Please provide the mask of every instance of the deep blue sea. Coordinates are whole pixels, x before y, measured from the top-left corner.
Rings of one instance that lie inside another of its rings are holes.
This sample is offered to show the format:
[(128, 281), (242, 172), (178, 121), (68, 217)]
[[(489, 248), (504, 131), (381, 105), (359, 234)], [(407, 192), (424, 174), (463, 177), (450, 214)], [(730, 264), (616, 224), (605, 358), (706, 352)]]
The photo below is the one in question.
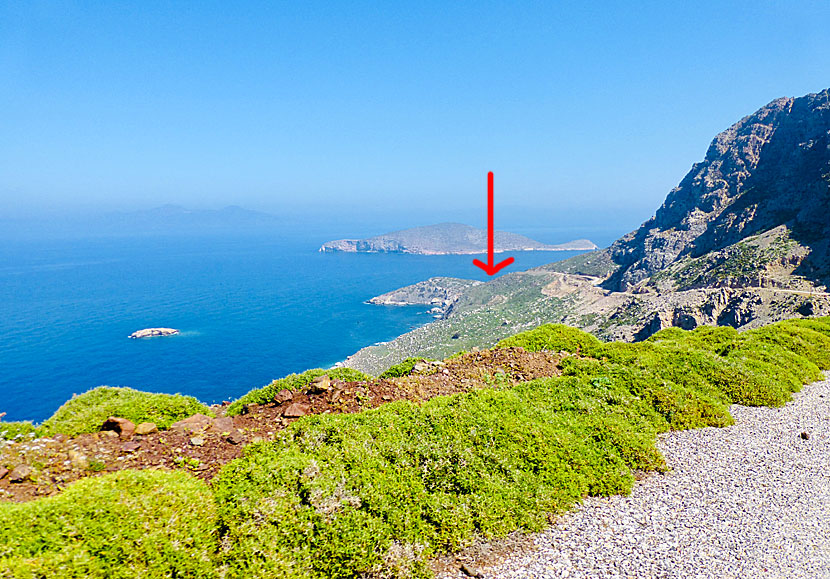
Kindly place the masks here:
[[(44, 420), (74, 393), (81, 393), (99, 385), (128, 386), (144, 390), (192, 395), (207, 403), (233, 399), (276, 378), (313, 367), (328, 367), (363, 347), (387, 340), (432, 320), (425, 308), (372, 306), (364, 302), (371, 297), (436, 275), (484, 279), (488, 276), (472, 265), (473, 256), (426, 256), (370, 254), (325, 254), (317, 252), (321, 240), (301, 235), (276, 240), (273, 236), (213, 236), (205, 237), (145, 238), (0, 242), (0, 412), (7, 412), (6, 420)], [(515, 252), (516, 263), (506, 271), (517, 271), (568, 257), (578, 252)], [(126, 338), (137, 329), (159, 326), (181, 329), (181, 336), (140, 340)]]

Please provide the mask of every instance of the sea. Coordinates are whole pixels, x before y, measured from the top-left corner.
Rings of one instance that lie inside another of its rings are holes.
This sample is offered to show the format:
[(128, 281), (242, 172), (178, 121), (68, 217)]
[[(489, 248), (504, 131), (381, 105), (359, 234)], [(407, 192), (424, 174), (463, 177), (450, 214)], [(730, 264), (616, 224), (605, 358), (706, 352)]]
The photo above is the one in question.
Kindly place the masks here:
[[(369, 298), (437, 275), (485, 280), (489, 277), (471, 263), (482, 256), (318, 253), (322, 238), (296, 233), (289, 235), (207, 235), (1, 241), (0, 250), (0, 412), (6, 412), (4, 420), (45, 420), (70, 397), (100, 385), (127, 386), (146, 391), (188, 394), (210, 404), (234, 399), (279, 377), (317, 367), (328, 368), (363, 347), (386, 341), (433, 320), (425, 306), (377, 306), (366, 303)], [(580, 252), (518, 252), (508, 271), (517, 271), (566, 258)], [(138, 340), (127, 339), (132, 332), (149, 327), (179, 328), (180, 335)]]

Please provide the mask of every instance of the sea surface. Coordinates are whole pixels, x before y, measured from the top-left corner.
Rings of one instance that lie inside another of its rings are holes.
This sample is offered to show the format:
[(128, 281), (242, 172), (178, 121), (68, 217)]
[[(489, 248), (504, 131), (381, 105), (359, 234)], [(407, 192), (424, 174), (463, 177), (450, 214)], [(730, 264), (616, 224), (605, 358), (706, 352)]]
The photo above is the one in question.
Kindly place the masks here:
[[(365, 303), (370, 297), (438, 275), (487, 280), (487, 276), (472, 264), (473, 256), (430, 256), (375, 254), (318, 253), (321, 240), (301, 235), (284, 236), (266, 235), (238, 236), (216, 235), (203, 237), (170, 237), (0, 242), (0, 412), (6, 412), (5, 420), (44, 420), (74, 393), (81, 393), (99, 385), (128, 386), (148, 391), (190, 394), (209, 404), (233, 399), (278, 377), (316, 367), (329, 367), (365, 346), (388, 340), (432, 320), (425, 307), (376, 306)], [(580, 252), (520, 252), (507, 271), (516, 271), (569, 257)], [(179, 336), (135, 340), (126, 338), (131, 332), (148, 327), (172, 327), (182, 330)]]

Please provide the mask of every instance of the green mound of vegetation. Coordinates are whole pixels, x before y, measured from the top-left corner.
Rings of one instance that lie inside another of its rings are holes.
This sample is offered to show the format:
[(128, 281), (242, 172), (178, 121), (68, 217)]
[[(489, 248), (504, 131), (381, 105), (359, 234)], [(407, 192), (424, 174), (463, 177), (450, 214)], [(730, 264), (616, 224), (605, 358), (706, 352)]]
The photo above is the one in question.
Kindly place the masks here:
[(80, 395), (76, 395), (62, 406), (38, 428), (38, 433), (48, 436), (59, 433), (72, 436), (88, 432), (96, 432), (110, 415), (125, 418), (137, 424), (141, 422), (153, 422), (163, 430), (175, 422), (198, 413), (211, 414), (209, 408), (191, 396), (148, 393), (129, 388), (100, 386)]
[(411, 374), (415, 365), (420, 362), (428, 361), (431, 359), (420, 357), (409, 357), (396, 364), (393, 365), (378, 376), (382, 379), (406, 376)]
[(217, 549), (215, 510), (212, 493), (205, 484), (185, 472), (123, 471), (74, 482), (59, 495), (21, 504), (0, 503), (0, 576), (24, 579), (104, 578), (108, 579), (182, 577), (195, 578), (216, 577), (214, 558)]
[(515, 347), (521, 347), (529, 351), (539, 351), (543, 350), (562, 351), (591, 355), (602, 346), (602, 342), (592, 335), (575, 328), (560, 324), (546, 324), (510, 337), (500, 341), (496, 346), (500, 348)]
[(0, 439), (13, 440), (22, 436), (30, 434), (36, 435), (37, 428), (31, 421), (18, 421), (16, 422), (0, 422)]
[[(284, 578), (429, 577), (428, 558), (457, 549), (477, 539), (502, 537), (515, 530), (537, 530), (547, 525), (549, 515), (567, 508), (586, 496), (629, 492), (635, 471), (663, 470), (664, 463), (654, 443), (656, 434), (667, 430), (731, 424), (730, 403), (779, 406), (830, 366), (830, 317), (788, 321), (741, 333), (727, 328), (699, 328), (693, 331), (663, 330), (644, 343), (602, 343), (586, 333), (562, 326), (545, 326), (510, 338), (499, 345), (580, 352), (561, 361), (562, 376), (438, 397), (418, 405), (400, 400), (359, 414), (315, 415), (298, 419), (272, 442), (250, 445), (243, 456), (225, 466), (212, 484), (216, 518), (209, 506), (199, 507), (207, 492), (200, 482), (181, 477), (182, 489), (165, 483), (166, 495), (148, 482), (140, 493), (130, 490), (147, 476), (170, 476), (163, 473), (123, 473), (124, 487), (108, 477), (81, 481), (61, 495), (23, 505), (0, 505), (0, 577), (8, 568), (15, 577), (59, 576), (168, 577)], [(301, 388), (323, 373), (342, 380), (366, 380), (370, 377), (348, 369), (317, 370), (281, 379), (240, 399), (235, 405), (270, 401), (280, 388)], [(101, 540), (140, 528), (150, 539)], [(163, 554), (157, 559), (147, 555), (150, 548)], [(124, 520), (128, 530), (112, 527)]]
[(228, 465), (213, 482), (226, 546), (223, 563), (232, 577), (357, 577), (367, 573), (401, 577), (426, 576), (426, 558), (440, 551), (457, 549), (478, 536), (500, 537), (518, 528), (537, 531), (546, 525), (548, 514), (565, 509), (584, 496), (628, 492), (633, 482), (632, 469), (651, 470), (663, 468), (663, 461), (654, 446), (655, 414), (636, 400), (621, 382), (593, 381), (572, 377), (529, 382), (512, 389), (487, 389), (455, 396), (434, 398), (421, 406), (401, 401), (355, 415), (318, 415), (297, 422), (275, 442), (248, 447), (245, 457)]
[(248, 404), (265, 404), (273, 401), (275, 395), (281, 390), (295, 390), (303, 388), (312, 382), (316, 378), (327, 374), (332, 379), (347, 381), (367, 381), (372, 380), (371, 376), (350, 368), (337, 368), (328, 370), (318, 369), (310, 369), (300, 374), (291, 374), (283, 378), (274, 381), (263, 387), (252, 390), (231, 404), (226, 411), (227, 416), (233, 416), (242, 413), (244, 406)]

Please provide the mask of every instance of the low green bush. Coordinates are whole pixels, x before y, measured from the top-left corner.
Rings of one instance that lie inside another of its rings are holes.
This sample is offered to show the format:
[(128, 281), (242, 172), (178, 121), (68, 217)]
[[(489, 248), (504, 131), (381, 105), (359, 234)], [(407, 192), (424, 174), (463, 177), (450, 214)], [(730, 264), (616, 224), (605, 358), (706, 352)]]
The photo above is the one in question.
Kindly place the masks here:
[(556, 351), (578, 352), (590, 356), (601, 348), (602, 342), (592, 335), (575, 328), (560, 324), (547, 324), (515, 335), (500, 341), (496, 347), (502, 348), (513, 347), (521, 347), (529, 351), (551, 350)]
[(431, 359), (420, 357), (409, 357), (398, 363), (393, 365), (378, 376), (382, 379), (406, 376), (410, 375), (415, 365), (420, 362), (432, 360)]
[(352, 415), (318, 415), (299, 420), (274, 442), (247, 447), (245, 457), (227, 465), (213, 483), (227, 550), (222, 554), (229, 577), (355, 577), (374, 572), (382, 576), (417, 577), (426, 575), (425, 559), (438, 552), (460, 548), (476, 537), (501, 537), (516, 529), (537, 530), (545, 526), (548, 513), (560, 511), (585, 496), (628, 492), (633, 481), (631, 469), (654, 470), (665, 466), (654, 446), (656, 416), (618, 383), (567, 378), (532, 381), (507, 390), (488, 389), (429, 400), (421, 406), (406, 402), (391, 403), (374, 410)]
[(0, 439), (12, 440), (22, 436), (31, 434), (36, 436), (37, 432), (37, 428), (31, 421), (22, 421), (16, 422), (0, 422)]
[(69, 436), (98, 431), (105, 420), (110, 416), (116, 416), (128, 419), (135, 423), (152, 422), (163, 430), (175, 422), (198, 413), (211, 414), (209, 408), (191, 396), (148, 393), (129, 388), (100, 386), (83, 394), (75, 396), (64, 404), (48, 419), (37, 430), (46, 436), (61, 433)]
[(283, 389), (295, 390), (303, 388), (319, 376), (327, 375), (333, 379), (348, 381), (365, 381), (372, 380), (371, 376), (350, 368), (338, 368), (326, 370), (320, 368), (308, 370), (300, 374), (291, 374), (283, 378), (276, 380), (265, 386), (250, 391), (234, 402), (227, 408), (226, 414), (230, 416), (238, 415), (243, 411), (243, 407), (248, 404), (263, 404), (272, 402), (276, 393)]
[(17, 579), (35, 579), (96, 578), (107, 579), (188, 577), (197, 579), (217, 577), (214, 557), (217, 551), (215, 508), (211, 492), (205, 484), (188, 473), (149, 471), (125, 471), (80, 480), (70, 485), (59, 495), (21, 504), (0, 503), (0, 577), (13, 577)]

